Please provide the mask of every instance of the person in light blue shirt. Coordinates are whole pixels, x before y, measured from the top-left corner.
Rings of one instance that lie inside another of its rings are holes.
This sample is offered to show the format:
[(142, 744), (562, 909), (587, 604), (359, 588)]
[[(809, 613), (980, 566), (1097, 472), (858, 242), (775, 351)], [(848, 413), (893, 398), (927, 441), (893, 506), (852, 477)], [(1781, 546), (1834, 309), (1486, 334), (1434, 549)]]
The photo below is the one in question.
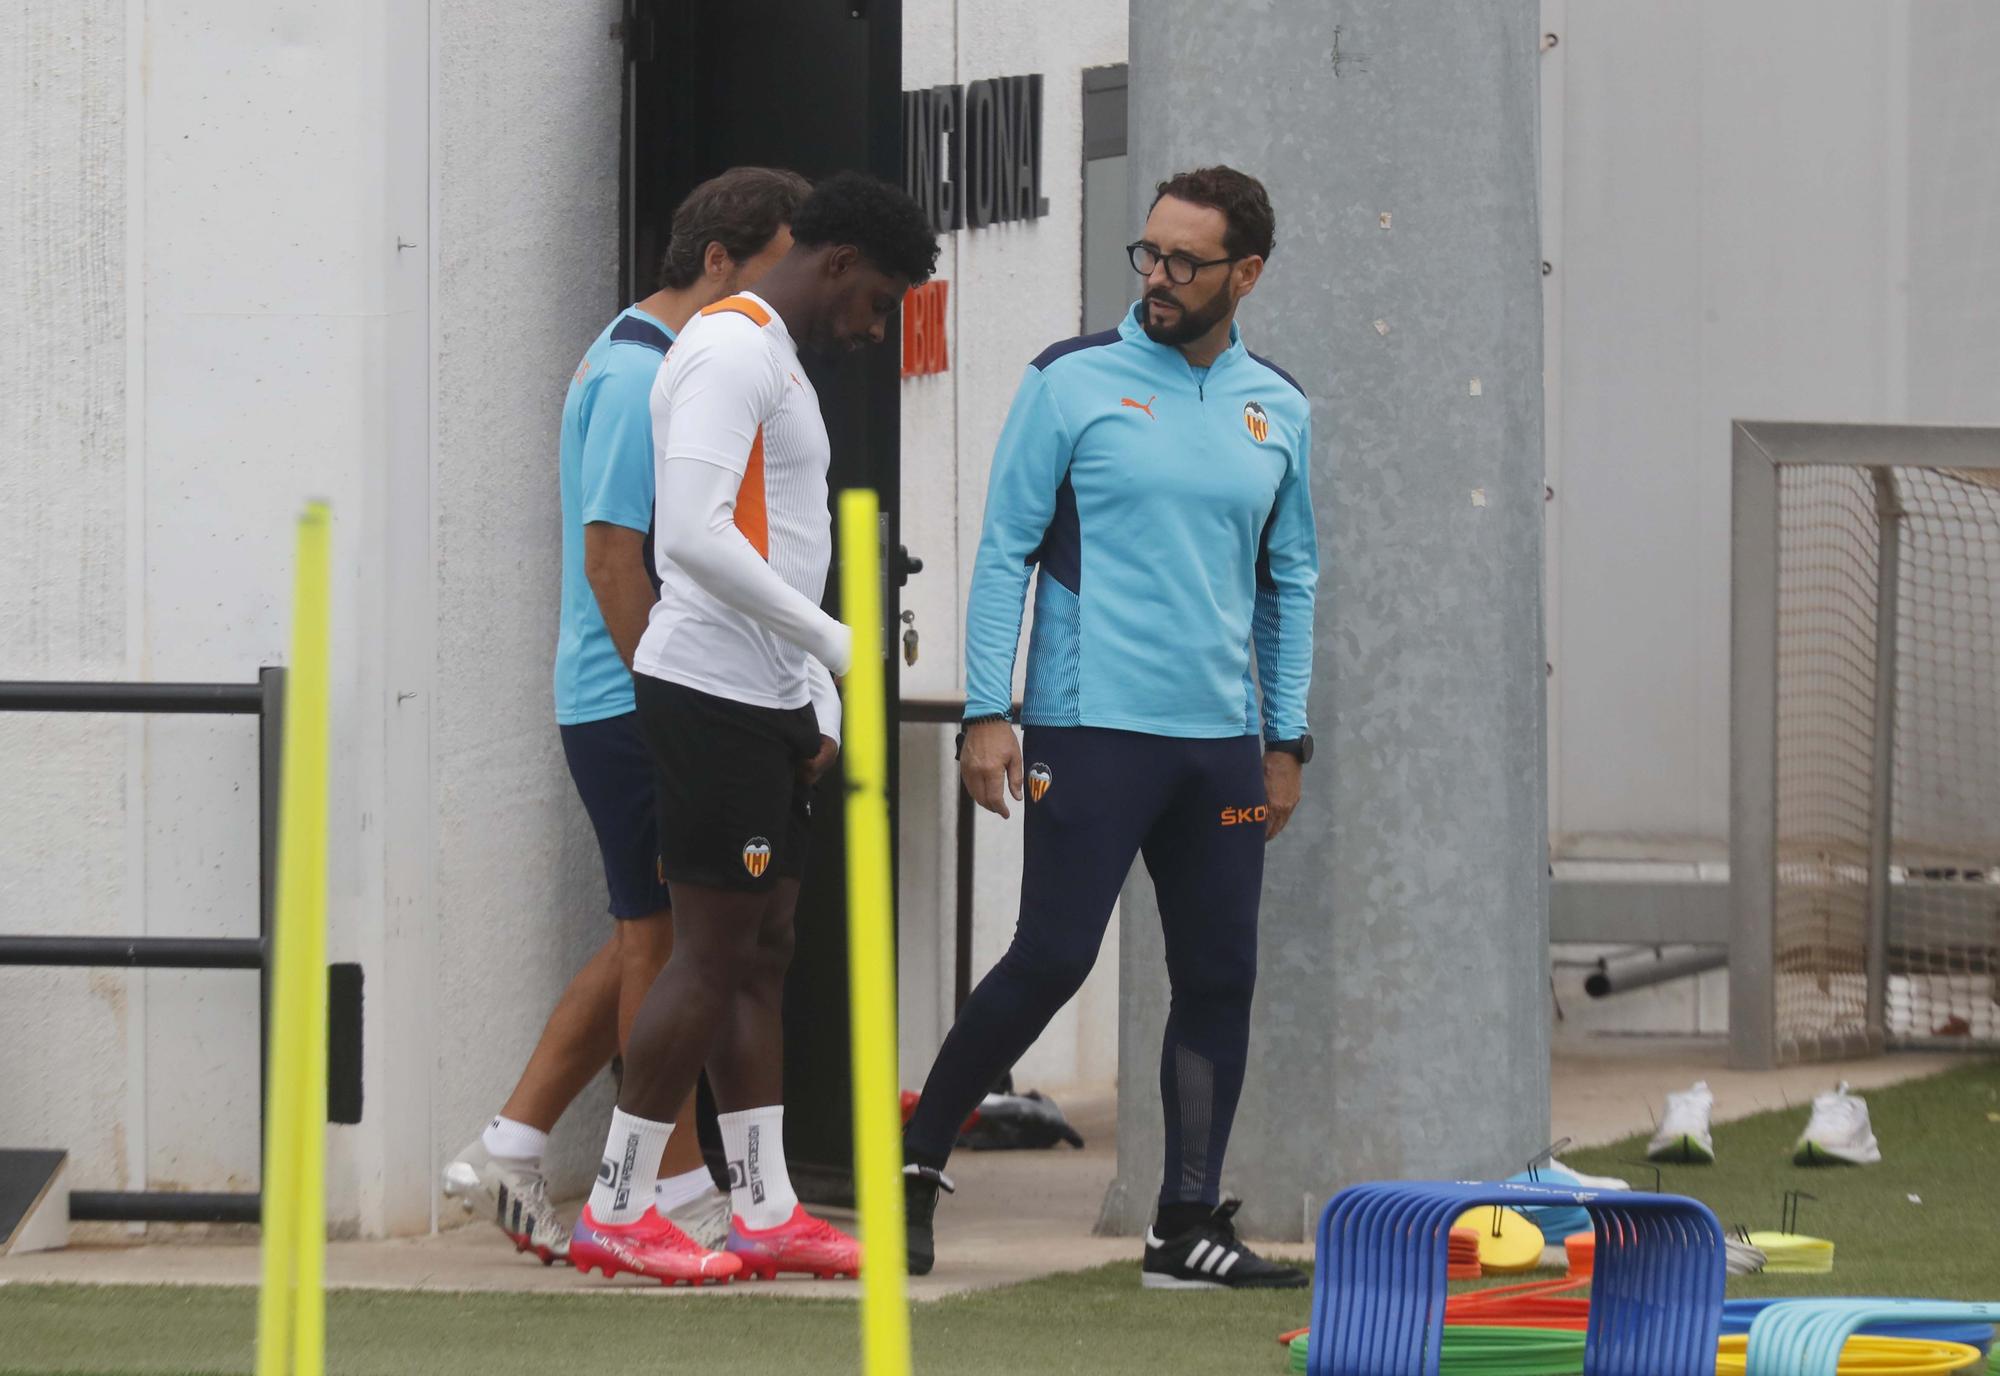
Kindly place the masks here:
[[(672, 951), (673, 928), (660, 852), (652, 758), (637, 726), (631, 660), (657, 596), (650, 533), (654, 517), (655, 463), (650, 403), (652, 385), (674, 336), (697, 311), (748, 287), (791, 248), (789, 225), (811, 189), (795, 172), (738, 167), (696, 187), (676, 210), (661, 270), (662, 289), (618, 314), (590, 345), (570, 380), (561, 421), (558, 470), (563, 556), (554, 680), (555, 713), (568, 767), (598, 840), (614, 926), (611, 936), (564, 990), (515, 1089), (484, 1131), (445, 1170), (445, 1192), (498, 1222), (519, 1247), (549, 1260), (566, 1256), (570, 1233), (549, 1205), (540, 1165), (549, 1132), (574, 1097), (621, 1050), (636, 1010)], [(713, 1187), (692, 1133), (668, 1148), (656, 1197), (660, 1211), (710, 1248), (727, 1236), (728, 1200)]]
[[(1173, 996), (1160, 1062), (1166, 1150), (1158, 1209), (1141, 1272), (1148, 1288), (1301, 1288), (1303, 1273), (1259, 1258), (1236, 1238), (1219, 1179), (1246, 1063), (1264, 846), (1284, 829), (1300, 796), (1302, 767), (1313, 755), (1306, 715), (1318, 566), (1309, 474), (1313, 408), (1292, 376), (1246, 349), (1233, 319), (1274, 248), (1274, 216), (1263, 185), (1240, 171), (1212, 166), (1161, 183), (1142, 238), (1128, 248), (1146, 291), (1117, 329), (1054, 344), (1029, 365), (997, 445), (966, 613), (967, 700), (960, 769), (972, 798), (1003, 817), (1026, 795), (1024, 862), (1018, 930), (1008, 951), (974, 991), (942, 1048), (904, 1135), (911, 1269), (922, 1275), (934, 1264), (933, 1219), (944, 1166), (961, 1123), (1084, 982), (1133, 859), (1143, 856), (1158, 896)], [(1024, 599), (1033, 574), (1036, 600), (1017, 741), (1011, 704)]]
[[(557, 724), (569, 727), (620, 717), (635, 710), (629, 646), (622, 649), (612, 634), (596, 588), (601, 582), (614, 609), (623, 610), (625, 601), (649, 607), (652, 594), (652, 559), (642, 550), (630, 551), (631, 536), (649, 537), (654, 507), (654, 463), (649, 395), (661, 361), (679, 329), (653, 313), (673, 314), (649, 300), (624, 309), (590, 344), (569, 385), (561, 422), (559, 476), (563, 538), (560, 612), (554, 670), (554, 699)], [(628, 577), (633, 566), (648, 576), (645, 590)]]

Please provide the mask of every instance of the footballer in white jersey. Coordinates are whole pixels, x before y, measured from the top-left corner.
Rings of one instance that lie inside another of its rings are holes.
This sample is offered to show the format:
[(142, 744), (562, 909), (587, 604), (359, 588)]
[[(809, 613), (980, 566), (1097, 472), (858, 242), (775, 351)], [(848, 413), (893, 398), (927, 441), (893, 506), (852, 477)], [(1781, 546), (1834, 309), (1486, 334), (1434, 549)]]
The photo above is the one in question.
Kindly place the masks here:
[(923, 211), (902, 190), (876, 178), (845, 172), (820, 183), (792, 221), (794, 248), (748, 292), (715, 303), (689, 324), (663, 362), (651, 395), (656, 465), (655, 548), (662, 589), (634, 659), (636, 711), (657, 772), (662, 855), (674, 911), (675, 951), (640, 1008), (627, 1047), (624, 1078), (598, 1180), (570, 1245), (577, 1266), (649, 1274), (646, 1213), (656, 1160), (678, 1128), (671, 1119), (705, 1067), (714, 1088), (732, 1188), (727, 1250), (749, 1277), (858, 1275), (860, 1245), (801, 1207), (786, 1171), (783, 1144), (782, 1006), (794, 915), (810, 842), (813, 784), (834, 759), (840, 719), (834, 679), (849, 667), (849, 629), (820, 609), (831, 555), (827, 431), (798, 353), (880, 344), (901, 297), (935, 270), (937, 239)]
[(818, 612), (832, 551), (827, 479), (831, 448), (818, 400), (786, 326), (759, 297), (746, 291), (705, 307), (677, 338), (656, 375), (650, 398), (657, 466), (688, 458), (725, 470), (737, 480), (732, 523), (751, 548), (800, 600), (785, 608), (795, 620), (773, 624), (725, 603), (669, 557), (657, 557), (661, 590), (634, 661), (635, 672), (744, 703), (785, 710), (812, 701), (812, 679), (846, 655), (837, 624)]

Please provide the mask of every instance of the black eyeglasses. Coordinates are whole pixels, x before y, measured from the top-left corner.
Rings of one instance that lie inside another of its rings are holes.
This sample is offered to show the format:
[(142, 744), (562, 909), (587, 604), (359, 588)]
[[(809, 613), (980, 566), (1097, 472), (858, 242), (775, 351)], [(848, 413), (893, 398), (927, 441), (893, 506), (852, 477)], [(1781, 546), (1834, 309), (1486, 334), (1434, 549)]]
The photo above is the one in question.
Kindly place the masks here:
[(1213, 266), (1239, 261), (1244, 255), (1231, 255), (1205, 260), (1197, 260), (1181, 253), (1161, 254), (1156, 247), (1143, 240), (1127, 245), (1128, 258), (1134, 270), (1142, 276), (1149, 276), (1156, 267), (1164, 262), (1168, 280), (1175, 285), (1188, 285), (1193, 281), (1198, 271)]

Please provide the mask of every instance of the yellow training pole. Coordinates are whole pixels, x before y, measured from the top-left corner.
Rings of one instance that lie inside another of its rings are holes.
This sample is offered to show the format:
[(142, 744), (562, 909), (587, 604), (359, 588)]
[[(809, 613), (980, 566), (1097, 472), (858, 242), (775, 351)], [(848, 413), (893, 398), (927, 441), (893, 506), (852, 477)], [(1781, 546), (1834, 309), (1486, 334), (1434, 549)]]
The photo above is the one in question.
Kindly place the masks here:
[(326, 856), (329, 736), (330, 518), (325, 503), (309, 503), (298, 524), (292, 651), (285, 692), (279, 830), (279, 866), (274, 938), (273, 1019), (262, 1194), (263, 1281), (259, 1307), (257, 1376), (322, 1376), (324, 1361), (324, 1124), (327, 1095)]
[(841, 608), (853, 633), (852, 664), (844, 683), (845, 756), (851, 1043), (856, 1181), (864, 1259), (862, 1318), (863, 1370), (870, 1376), (907, 1376), (911, 1368), (897, 1074), (896, 996), (892, 933), (892, 898), (886, 788), (887, 732), (877, 496), (872, 490), (858, 489), (840, 493)]

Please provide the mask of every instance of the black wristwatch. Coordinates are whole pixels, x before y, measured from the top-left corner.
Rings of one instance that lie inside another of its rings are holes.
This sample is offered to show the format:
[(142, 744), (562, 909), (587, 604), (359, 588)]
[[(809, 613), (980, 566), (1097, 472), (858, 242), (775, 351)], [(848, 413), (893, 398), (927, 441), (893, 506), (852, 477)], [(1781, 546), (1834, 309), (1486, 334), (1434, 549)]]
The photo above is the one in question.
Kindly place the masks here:
[(1266, 753), (1283, 753), (1294, 757), (1302, 765), (1311, 761), (1314, 753), (1314, 737), (1308, 733), (1295, 739), (1289, 740), (1267, 740), (1264, 746)]
[(965, 719), (961, 724), (961, 728), (955, 737), (954, 754), (955, 759), (961, 758), (967, 729), (973, 726), (993, 722), (1012, 722), (1011, 712), (1010, 713), (986, 714)]

